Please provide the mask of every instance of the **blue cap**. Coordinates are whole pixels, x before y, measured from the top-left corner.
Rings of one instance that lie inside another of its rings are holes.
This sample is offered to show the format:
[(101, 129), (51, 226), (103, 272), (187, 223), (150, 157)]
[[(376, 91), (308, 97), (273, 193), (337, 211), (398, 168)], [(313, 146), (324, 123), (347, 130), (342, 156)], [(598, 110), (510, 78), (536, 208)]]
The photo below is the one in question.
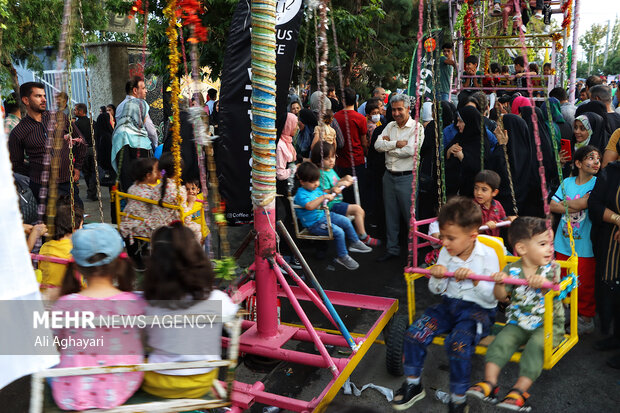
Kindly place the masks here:
[[(82, 226), (83, 228), (75, 232), (72, 237), (73, 248), (71, 252), (73, 258), (77, 264), (83, 267), (101, 266), (109, 263), (113, 261), (123, 252), (124, 244), (122, 238), (114, 226), (102, 223), (93, 223)], [(96, 262), (89, 262), (89, 259), (98, 254), (105, 254), (106, 257)]]

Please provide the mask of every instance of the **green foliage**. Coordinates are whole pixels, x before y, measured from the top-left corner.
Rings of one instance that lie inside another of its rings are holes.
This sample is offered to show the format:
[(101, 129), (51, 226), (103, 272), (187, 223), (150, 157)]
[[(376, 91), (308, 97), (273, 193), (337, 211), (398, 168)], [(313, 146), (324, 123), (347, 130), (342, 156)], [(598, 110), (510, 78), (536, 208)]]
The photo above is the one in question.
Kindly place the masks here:
[[(13, 62), (18, 61), (27, 64), (32, 70), (42, 70), (42, 61), (35, 53), (41, 51), (44, 47), (58, 45), (62, 28), (64, 0), (38, 0), (18, 1), (0, 0), (0, 79), (4, 88), (8, 87), (15, 88), (17, 81)], [(106, 23), (103, 3), (99, 0), (82, 0), (85, 30), (90, 31), (104, 28)], [(77, 29), (79, 25), (77, 9), (78, 0), (73, 2), (75, 3), (72, 39), (75, 46), (82, 41), (81, 32)], [(72, 55), (76, 56), (75, 48)]]
[[(377, 84), (392, 89), (405, 86), (400, 75), (407, 74), (416, 40), (417, 26), (417, 5), (408, 0), (333, 0), (331, 18), (333, 15), (337, 32), (338, 50), (345, 85), (350, 85), (362, 96), (367, 95)], [(293, 75), (293, 83), (308, 81), (316, 89), (316, 72), (314, 20), (307, 12), (301, 28), (296, 58), (298, 62)], [(330, 22), (328, 33), (330, 55), (328, 82), (339, 88), (338, 70)]]
[(605, 66), (605, 54), (607, 34), (608, 27), (607, 24), (595, 24), (580, 37), (579, 43), (584, 56), (579, 55), (585, 60), (578, 62), (577, 77), (586, 77), (592, 74), (604, 75), (609, 74), (620, 74), (620, 20), (616, 19), (612, 27), (609, 40), (607, 64)]

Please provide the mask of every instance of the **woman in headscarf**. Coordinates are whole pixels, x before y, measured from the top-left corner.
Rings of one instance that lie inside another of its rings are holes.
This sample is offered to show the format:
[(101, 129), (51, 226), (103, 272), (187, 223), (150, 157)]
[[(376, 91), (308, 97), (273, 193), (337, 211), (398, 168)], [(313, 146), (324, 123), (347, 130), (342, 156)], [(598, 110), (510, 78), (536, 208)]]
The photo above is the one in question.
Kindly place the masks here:
[[(276, 214), (277, 219), (281, 220), (290, 231), (293, 227), (292, 216), (288, 197), (293, 191), (295, 172), (296, 170), (297, 152), (293, 144), (293, 137), (297, 133), (298, 125), (298, 120), (297, 116), (290, 112), (286, 114), (286, 119), (280, 137), (277, 143), (276, 154), (276, 186), (277, 194), (282, 196), (277, 197)], [(288, 246), (282, 243), (281, 246), (283, 256), (293, 257)], [(290, 258), (294, 261), (296, 259)]]
[(560, 139), (571, 139), (573, 132), (572, 125), (566, 122), (561, 112), (561, 106), (559, 100), (553, 97), (551, 97), (545, 101), (541, 107), (542, 114), (546, 125), (553, 128), (556, 141), (559, 146), (560, 144)]
[[(426, 103), (431, 103), (429, 112), (431, 116), (431, 120), (426, 122), (424, 134), (425, 138), (420, 151), (419, 184), (419, 189), (420, 193), (418, 205), (418, 213), (421, 219), (432, 217), (437, 215), (437, 210), (439, 199), (437, 184), (437, 154), (436, 149), (437, 145), (436, 136), (437, 122), (432, 119), (434, 109), (431, 102)], [(454, 113), (456, 109), (452, 103), (445, 101), (441, 101), (441, 113), (437, 112), (437, 116), (441, 116), (441, 125), (442, 129), (451, 125), (453, 121)]]
[[(99, 177), (101, 186), (108, 186), (111, 194), (111, 188), (116, 179), (116, 174), (112, 166), (111, 160), (113, 127), (111, 121), (112, 118), (108, 111), (103, 111), (98, 117), (94, 125), (95, 143), (97, 154), (97, 158), (100, 176)], [(116, 224), (116, 214), (115, 203), (112, 201), (114, 197), (110, 196), (111, 218), (113, 224)]]
[(503, 147), (497, 148), (491, 156), (490, 168), (499, 174), (501, 179), (498, 196), (496, 198), (502, 205), (508, 215), (530, 215), (535, 211), (527, 200), (537, 197), (540, 199), (540, 185), (536, 167), (534, 163), (535, 158), (527, 124), (521, 117), (511, 114), (505, 114), (502, 119), (503, 127), (496, 131), (501, 145), (505, 142), (512, 179), (512, 185), (514, 189), (517, 210), (515, 210), (510, 188), (511, 183), (507, 168)]
[(523, 107), (530, 107), (532, 106), (531, 101), (527, 98), (522, 96), (518, 96), (512, 101), (511, 108), (511, 113), (515, 115), (519, 115), (520, 113), (520, 108)]
[[(296, 146), (297, 151), (305, 158), (309, 157), (310, 148), (314, 135), (314, 129), (318, 124), (318, 118), (321, 107), (321, 102), (320, 97), (323, 92), (317, 91), (310, 96), (310, 109), (301, 109), (298, 114), (300, 131)], [(334, 118), (330, 125), (336, 132), (336, 136), (337, 148), (342, 148), (344, 145), (344, 136), (336, 119)], [(331, 102), (326, 96), (323, 102), (323, 110), (331, 109)]]
[[(555, 154), (548, 129), (544, 123), (542, 111), (538, 108), (535, 108), (536, 118), (536, 125), (540, 142), (540, 148), (542, 153), (544, 170), (545, 172), (546, 186), (548, 194), (552, 195), (559, 186), (559, 177), (556, 162)], [(536, 143), (535, 138), (534, 125), (532, 117), (533, 111), (531, 106), (525, 106), (520, 108), (520, 114), (527, 125), (533, 150), (533, 163), (535, 176), (539, 176)], [(542, 196), (532, 200), (536, 213), (530, 215), (543, 217), (545, 216), (543, 207)], [(537, 185), (540, 186), (540, 180)]]
[(573, 152), (583, 146), (590, 145), (594, 146), (602, 152), (604, 152), (608, 142), (608, 137), (605, 130), (605, 123), (604, 118), (597, 114), (592, 112), (586, 112), (586, 113), (576, 116), (574, 124), (574, 133), (572, 141)]
[(463, 131), (457, 134), (450, 146), (446, 151), (446, 183), (448, 195), (457, 193), (463, 196), (473, 197), (474, 179), (476, 175), (483, 167), (486, 168), (490, 157), (490, 147), (486, 128), (483, 128), (482, 114), (473, 106), (465, 106), (458, 111), (465, 124)]
[[(386, 122), (379, 125), (374, 129), (369, 146), (367, 156), (367, 165), (370, 196), (370, 208), (366, 211), (368, 220), (378, 225), (385, 223), (383, 196), (383, 184), (382, 179), (385, 172), (385, 153), (376, 151), (375, 147), (375, 143), (387, 125), (394, 120), (392, 115), (391, 104), (386, 105)], [(393, 93), (390, 98), (395, 94)]]

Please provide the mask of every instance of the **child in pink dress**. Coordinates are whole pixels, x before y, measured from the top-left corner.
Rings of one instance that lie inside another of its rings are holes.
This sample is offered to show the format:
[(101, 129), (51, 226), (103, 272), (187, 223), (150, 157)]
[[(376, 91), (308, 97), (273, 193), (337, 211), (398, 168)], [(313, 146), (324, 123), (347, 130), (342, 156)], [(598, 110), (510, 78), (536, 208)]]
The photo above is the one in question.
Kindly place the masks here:
[[(173, 153), (167, 152), (160, 157), (159, 166), (162, 178), (160, 182), (154, 189), (154, 195), (153, 199), (159, 200), (159, 206), (153, 206), (151, 213), (144, 222), (151, 233), (158, 228), (170, 224), (171, 222), (180, 220), (180, 214), (177, 209), (167, 208), (163, 206), (164, 203), (174, 205), (178, 205), (177, 188), (177, 180), (180, 180), (180, 171), (175, 170)], [(201, 228), (199, 224), (191, 220), (191, 214), (184, 219), (184, 225), (191, 229), (200, 243), (202, 243), (203, 239)], [(187, 205), (187, 191), (184, 185), (179, 185), (179, 191), (181, 204), (186, 212), (190, 210)], [(181, 170), (183, 166), (181, 160)]]
[[(94, 313), (95, 320), (110, 319), (114, 316), (138, 316), (144, 314), (145, 303), (142, 298), (130, 292), (133, 286), (133, 272), (128, 260), (119, 257), (123, 249), (123, 241), (116, 229), (108, 224), (97, 223), (87, 225), (74, 233), (72, 255), (76, 263), (70, 264), (62, 284), (61, 297), (53, 307), (53, 311), (89, 311)], [(60, 368), (141, 364), (144, 358), (143, 346), (138, 328), (104, 328), (64, 328), (54, 332), (60, 344)], [(97, 408), (109, 409), (123, 404), (140, 387), (143, 377), (143, 372), (118, 373), (57, 377), (51, 380), (52, 394), (57, 405), (64, 410), (83, 410)], [(88, 287), (81, 289), (80, 273), (84, 276)]]
[[(138, 158), (134, 164), (132, 170), (135, 182), (128, 190), (128, 194), (150, 199), (154, 199), (154, 188), (157, 183), (159, 177), (158, 162), (156, 158)], [(150, 231), (147, 227), (144, 221), (131, 218), (124, 215), (121, 219), (120, 231), (123, 238), (129, 238), (129, 244), (133, 243), (133, 236), (150, 237)], [(124, 210), (125, 213), (135, 216), (145, 218), (150, 215), (154, 205), (137, 200), (129, 199)]]

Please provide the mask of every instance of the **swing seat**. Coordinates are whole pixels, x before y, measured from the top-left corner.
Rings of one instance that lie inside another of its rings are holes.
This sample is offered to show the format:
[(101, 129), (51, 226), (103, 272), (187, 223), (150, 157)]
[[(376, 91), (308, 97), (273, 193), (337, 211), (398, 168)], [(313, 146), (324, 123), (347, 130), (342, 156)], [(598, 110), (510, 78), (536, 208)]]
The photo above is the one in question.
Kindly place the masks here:
[[(121, 208), (121, 203), (123, 199), (129, 199), (154, 205), (159, 205), (157, 201), (147, 198), (137, 196), (116, 190), (112, 190), (111, 197), (112, 195), (115, 205), (116, 219), (119, 232), (122, 218), (123, 217), (144, 221), (145, 218), (124, 212)], [(197, 212), (200, 212), (200, 216), (196, 218), (192, 218), (192, 221), (198, 223), (201, 227), (202, 238), (205, 239), (210, 232), (205, 220), (204, 208), (202, 208), (202, 202), (195, 202), (193, 207), (191, 210), (185, 211), (182, 206), (175, 205), (166, 203), (162, 203), (162, 207), (172, 209), (179, 211), (180, 216), (180, 220), (183, 224), (186, 218), (191, 216)], [(133, 236), (133, 238), (147, 242), (150, 242), (150, 238), (139, 236)]]
[[(543, 325), (544, 331), (544, 369), (550, 369), (578, 342), (577, 323), (577, 302), (578, 292), (576, 287), (570, 292), (566, 299), (570, 307), (570, 334), (564, 334), (563, 339), (557, 346), (553, 346), (553, 299), (570, 286), (570, 280), (565, 280), (560, 283), (560, 291), (549, 290), (545, 295), (545, 312)], [(517, 261), (520, 257), (507, 256), (502, 238), (483, 235), (479, 235), (477, 239), (485, 245), (491, 247), (497, 254), (500, 270), (508, 263)], [(415, 280), (424, 277), (424, 274), (416, 273), (405, 273), (405, 279), (407, 286), (409, 325), (413, 323), (416, 310), (415, 303)], [(483, 338), (476, 347), (476, 354), (486, 355), (487, 347), (491, 344), (497, 334), (505, 324), (496, 322), (491, 330), (491, 334)], [(554, 260), (569, 274), (577, 274), (577, 256), (572, 256), (567, 260)], [(433, 344), (444, 345), (446, 335), (434, 337)], [(510, 359), (514, 362), (520, 362), (521, 351), (517, 351)]]
[(315, 235), (310, 233), (307, 228), (302, 228), (300, 229), (301, 225), (297, 218), (296, 209), (303, 209), (303, 207), (296, 205), (292, 196), (288, 196), (288, 198), (291, 208), (295, 234), (298, 239), (317, 240), (324, 240), (326, 241), (333, 240), (333, 234), (331, 224), (331, 219), (329, 209), (326, 207), (321, 206), (320, 208), (324, 210), (326, 215), (328, 235)]

